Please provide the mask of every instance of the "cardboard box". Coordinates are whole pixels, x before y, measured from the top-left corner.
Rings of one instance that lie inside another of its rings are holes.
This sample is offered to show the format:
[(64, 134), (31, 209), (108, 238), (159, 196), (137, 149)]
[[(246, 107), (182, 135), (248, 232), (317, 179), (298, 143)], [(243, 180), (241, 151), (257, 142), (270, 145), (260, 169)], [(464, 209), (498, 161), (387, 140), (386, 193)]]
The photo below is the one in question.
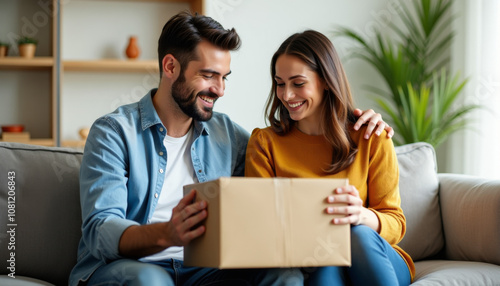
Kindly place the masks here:
[(225, 268), (307, 267), (318, 266), (350, 266), (350, 225), (331, 225), (332, 215), (326, 214), (325, 210), (330, 204), (326, 203), (326, 197), (331, 194), (335, 188), (349, 184), (347, 179), (265, 178), (256, 178), (227, 177), (208, 182), (184, 186), (184, 194), (193, 189), (197, 190), (196, 201), (204, 200), (208, 201), (208, 216), (204, 223), (207, 231), (184, 248), (184, 265), (191, 266)]

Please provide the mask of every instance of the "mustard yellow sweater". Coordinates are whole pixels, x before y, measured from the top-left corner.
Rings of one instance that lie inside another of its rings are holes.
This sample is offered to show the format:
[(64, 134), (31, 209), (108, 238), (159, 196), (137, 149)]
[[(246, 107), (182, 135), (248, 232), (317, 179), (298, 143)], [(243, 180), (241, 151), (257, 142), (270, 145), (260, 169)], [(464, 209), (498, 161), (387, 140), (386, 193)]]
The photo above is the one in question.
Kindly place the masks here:
[(392, 140), (387, 138), (385, 132), (380, 137), (372, 136), (367, 140), (362, 137), (366, 127), (351, 132), (351, 137), (358, 147), (358, 152), (353, 163), (347, 169), (335, 174), (330, 174), (325, 172), (332, 159), (332, 149), (323, 136), (314, 136), (305, 134), (295, 128), (284, 136), (277, 135), (270, 127), (263, 129), (254, 129), (248, 144), (246, 156), (245, 177), (307, 177), (348, 178), (350, 184), (356, 187), (365, 206), (376, 214), (380, 222), (380, 234), (405, 260), (410, 270), (413, 280), (415, 269), (412, 259), (409, 255), (396, 245), (401, 241), (405, 233), (406, 221), (400, 204), (398, 163)]

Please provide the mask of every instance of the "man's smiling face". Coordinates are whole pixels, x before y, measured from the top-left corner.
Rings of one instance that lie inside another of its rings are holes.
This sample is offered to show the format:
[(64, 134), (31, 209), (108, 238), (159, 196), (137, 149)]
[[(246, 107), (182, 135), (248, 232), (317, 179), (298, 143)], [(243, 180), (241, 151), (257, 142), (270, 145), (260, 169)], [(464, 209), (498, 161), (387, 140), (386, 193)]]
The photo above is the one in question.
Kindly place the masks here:
[(226, 78), (230, 73), (230, 63), (231, 59), (230, 52), (219, 48), (206, 41), (202, 41), (198, 45), (196, 50), (197, 58), (189, 62), (185, 70), (179, 76), (172, 86), (172, 96), (183, 112), (194, 119), (200, 121), (206, 121), (212, 118), (213, 111), (213, 107), (216, 100), (224, 95), (225, 83)]

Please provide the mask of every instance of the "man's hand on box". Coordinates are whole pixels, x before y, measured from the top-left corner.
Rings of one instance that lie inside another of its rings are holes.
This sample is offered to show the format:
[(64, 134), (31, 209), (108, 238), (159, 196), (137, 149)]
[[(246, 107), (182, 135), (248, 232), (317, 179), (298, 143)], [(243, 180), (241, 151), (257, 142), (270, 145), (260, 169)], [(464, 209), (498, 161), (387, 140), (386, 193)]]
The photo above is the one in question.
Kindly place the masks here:
[(192, 240), (205, 232), (205, 226), (193, 227), (202, 221), (207, 217), (207, 203), (204, 201), (193, 203), (196, 193), (193, 189), (188, 195), (186, 195), (172, 211), (172, 217), (169, 222), (165, 222), (142, 225), (134, 225), (127, 228), (123, 233), (119, 242), (119, 252), (123, 257), (139, 258), (154, 254), (172, 246), (184, 246)]
[(166, 224), (167, 230), (167, 236), (171, 242), (171, 245), (180, 246), (185, 246), (193, 239), (199, 236), (205, 232), (205, 227), (202, 225), (192, 228), (202, 222), (207, 216), (207, 205), (206, 201), (202, 201), (193, 203), (196, 193), (195, 189), (190, 191), (185, 197), (181, 199), (177, 206), (173, 209), (171, 220)]

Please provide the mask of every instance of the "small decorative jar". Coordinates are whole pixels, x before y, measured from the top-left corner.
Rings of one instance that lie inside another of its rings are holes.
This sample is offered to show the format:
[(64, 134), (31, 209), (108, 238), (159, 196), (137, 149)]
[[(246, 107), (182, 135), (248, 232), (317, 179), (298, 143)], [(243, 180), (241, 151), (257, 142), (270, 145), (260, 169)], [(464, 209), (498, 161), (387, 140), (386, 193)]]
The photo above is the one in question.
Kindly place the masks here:
[(129, 39), (129, 42), (125, 52), (127, 58), (132, 59), (136, 59), (140, 54), (140, 50), (137, 41), (137, 37), (133, 36), (132, 35)]

